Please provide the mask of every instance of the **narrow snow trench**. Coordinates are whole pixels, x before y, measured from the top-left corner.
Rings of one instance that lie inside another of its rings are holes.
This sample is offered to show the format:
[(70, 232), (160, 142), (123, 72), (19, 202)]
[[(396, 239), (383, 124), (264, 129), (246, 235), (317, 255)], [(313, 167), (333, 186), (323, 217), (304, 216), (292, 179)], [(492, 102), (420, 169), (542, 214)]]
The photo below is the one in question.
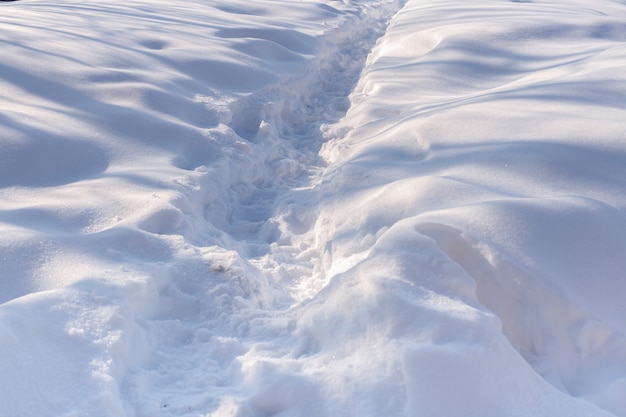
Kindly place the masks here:
[[(180, 207), (201, 206), (202, 218), (193, 218), (194, 210), (189, 209), (189, 223), (197, 225), (198, 232), (185, 235), (186, 243), (174, 262), (161, 266), (155, 277), (159, 290), (157, 307), (142, 325), (146, 344), (152, 349), (141, 366), (131, 368), (122, 380), (121, 390), (127, 413), (133, 416), (262, 416), (277, 415), (287, 410), (294, 415), (322, 415), (323, 400), (314, 405), (323, 388), (315, 386), (310, 377), (302, 376), (301, 364), (292, 361), (310, 348), (307, 339), (294, 334), (296, 317), (290, 317), (289, 308), (311, 294), (312, 287), (301, 283), (311, 280), (321, 269), (314, 227), (317, 219), (316, 187), (325, 163), (318, 153), (325, 139), (325, 128), (343, 118), (350, 105), (349, 96), (358, 80), (369, 53), (391, 18), (402, 7), (403, 1), (391, 1), (381, 4), (359, 6), (358, 12), (349, 14), (340, 26), (323, 34), (320, 49), (302, 73), (229, 104), (228, 116), (221, 127), (221, 141), (240, 152), (218, 164), (198, 170), (197, 183)], [(277, 357), (288, 366), (287, 374), (270, 365)], [(213, 183), (231, 177), (231, 186), (224, 188)]]

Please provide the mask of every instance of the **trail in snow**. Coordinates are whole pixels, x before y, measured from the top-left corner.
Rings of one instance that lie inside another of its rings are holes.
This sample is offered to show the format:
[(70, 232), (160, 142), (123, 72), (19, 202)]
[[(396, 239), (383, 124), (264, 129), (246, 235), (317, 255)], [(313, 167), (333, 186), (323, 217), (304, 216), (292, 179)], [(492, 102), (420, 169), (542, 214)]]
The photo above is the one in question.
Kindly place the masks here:
[[(205, 220), (212, 226), (221, 224), (224, 246), (232, 249), (192, 247), (188, 262), (181, 256), (165, 268), (170, 287), (162, 291), (156, 319), (145, 321), (145, 333), (152, 336), (152, 352), (145, 366), (129, 370), (121, 389), (126, 393), (127, 408), (138, 415), (195, 415), (203, 411), (211, 416), (240, 415), (273, 415), (289, 409), (293, 413), (325, 413), (312, 404), (318, 389), (301, 377), (273, 377), (270, 363), (274, 357), (299, 355), (292, 349), (305, 351), (307, 342), (292, 334), (295, 322), (286, 309), (321, 289), (314, 276), (322, 273), (313, 228), (316, 222), (317, 184), (325, 164), (318, 154), (324, 140), (324, 126), (338, 122), (348, 109), (349, 95), (356, 84), (369, 52), (400, 3), (359, 6), (340, 26), (325, 33), (320, 42), (324, 46), (302, 72), (229, 105), (234, 118), (226, 125), (241, 138), (241, 144), (252, 157), (246, 161), (229, 161), (229, 170), (257, 171), (255, 179), (234, 183), (227, 198), (212, 202), (230, 208), (227, 213), (215, 211), (210, 202), (205, 209)], [(205, 185), (197, 191), (199, 199), (215, 190)], [(258, 150), (264, 147), (273, 148), (270, 161)], [(210, 181), (215, 172), (210, 169), (199, 181)], [(246, 37), (243, 29), (230, 33), (234, 37)], [(299, 403), (298, 396), (314, 396), (305, 403)], [(272, 387), (274, 378), (281, 387)], [(269, 379), (266, 384), (255, 378)], [(283, 389), (293, 390), (286, 396)]]

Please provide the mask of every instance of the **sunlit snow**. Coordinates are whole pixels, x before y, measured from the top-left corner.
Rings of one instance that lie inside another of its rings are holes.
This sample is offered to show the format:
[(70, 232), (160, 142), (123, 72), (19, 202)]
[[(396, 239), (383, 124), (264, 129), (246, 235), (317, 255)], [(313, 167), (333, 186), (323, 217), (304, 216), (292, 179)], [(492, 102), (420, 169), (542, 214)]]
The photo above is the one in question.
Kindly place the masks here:
[(17, 0), (0, 4), (0, 417), (350, 417), (578, 417), (626, 417), (626, 4), (620, 0), (363, 0), (130, 0), (122, 2)]

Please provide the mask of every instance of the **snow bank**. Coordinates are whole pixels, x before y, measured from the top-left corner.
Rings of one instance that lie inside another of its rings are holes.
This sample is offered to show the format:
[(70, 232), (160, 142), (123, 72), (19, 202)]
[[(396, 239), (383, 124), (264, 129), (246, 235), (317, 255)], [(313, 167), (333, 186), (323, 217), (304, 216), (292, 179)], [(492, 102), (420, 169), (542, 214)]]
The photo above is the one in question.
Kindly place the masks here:
[(0, 65), (0, 378), (0, 416), (381, 416), (625, 416), (626, 341), (623, 304), (626, 237), (623, 126), (625, 6), (608, 0), (590, 6), (581, 2), (421, 1), (186, 1), (135, 0), (114, 4), (24, 1), (0, 5), (3, 61)]
[[(408, 2), (373, 52), (352, 99), (354, 104), (321, 153), (332, 163), (322, 178), (322, 211), (318, 223), (328, 265), (325, 281), (378, 281), (399, 280), (424, 295), (415, 295), (414, 301), (445, 297), (466, 308), (478, 308), (477, 316), (495, 314), (510, 345), (498, 340), (500, 331), (483, 319), (467, 320), (460, 329), (432, 319), (446, 342), (437, 344), (417, 311), (411, 315), (417, 329), (400, 335), (425, 340), (423, 347), (412, 348), (412, 378), (420, 382), (409, 389), (409, 415), (601, 415), (547, 387), (517, 360), (511, 346), (549, 383), (571, 397), (585, 398), (618, 415), (623, 415), (623, 393), (618, 394), (626, 367), (623, 303), (626, 237), (624, 186), (623, 99), (624, 78), (615, 63), (624, 58), (624, 6), (611, 2), (593, 5), (551, 2), (513, 3), (499, 2), (431, 3)], [(437, 392), (457, 392), (463, 407), (449, 405)], [(475, 285), (475, 291), (450, 282), (452, 270)], [(455, 386), (442, 359), (431, 359), (434, 350), (449, 362), (454, 375), (466, 382)], [(382, 267), (398, 263), (404, 267), (375, 279)], [(419, 369), (428, 369), (436, 362), (441, 372), (429, 372), (421, 381)], [(398, 306), (410, 291), (406, 290), (388, 305)], [(346, 297), (358, 297), (341, 284)], [(374, 292), (390, 298), (389, 291)]]

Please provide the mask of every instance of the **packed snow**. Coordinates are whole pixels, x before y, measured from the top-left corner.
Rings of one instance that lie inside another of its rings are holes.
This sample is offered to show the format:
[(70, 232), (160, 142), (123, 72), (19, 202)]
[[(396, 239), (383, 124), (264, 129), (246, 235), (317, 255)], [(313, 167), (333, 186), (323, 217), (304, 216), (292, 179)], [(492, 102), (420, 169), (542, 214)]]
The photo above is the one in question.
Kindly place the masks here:
[(130, 0), (122, 2), (19, 0), (0, 5), (0, 417), (279, 417), (367, 416), (448, 417), (626, 417), (626, 4), (621, 0), (301, 0)]

